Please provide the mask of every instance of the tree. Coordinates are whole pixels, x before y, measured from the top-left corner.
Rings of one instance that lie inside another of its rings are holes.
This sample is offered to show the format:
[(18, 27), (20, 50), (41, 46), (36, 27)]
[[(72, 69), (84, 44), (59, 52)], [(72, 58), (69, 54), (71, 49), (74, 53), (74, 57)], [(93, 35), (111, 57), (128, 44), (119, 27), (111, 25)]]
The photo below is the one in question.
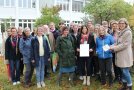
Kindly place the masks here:
[(36, 26), (38, 26), (44, 24), (49, 24), (50, 22), (54, 22), (57, 26), (58, 24), (61, 20), (61, 18), (59, 16), (59, 11), (62, 9), (58, 6), (54, 6), (50, 8), (46, 6), (47, 7), (42, 8), (41, 13), (42, 13), (41, 17), (36, 20), (35, 25)]
[(94, 17), (94, 21), (98, 23), (100, 23), (104, 20), (108, 21), (114, 19), (116, 20), (123, 17), (128, 18), (132, 13), (132, 6), (127, 3), (123, 0), (89, 0), (89, 3), (86, 4), (84, 8), (84, 12), (86, 12), (88, 14), (93, 16)]

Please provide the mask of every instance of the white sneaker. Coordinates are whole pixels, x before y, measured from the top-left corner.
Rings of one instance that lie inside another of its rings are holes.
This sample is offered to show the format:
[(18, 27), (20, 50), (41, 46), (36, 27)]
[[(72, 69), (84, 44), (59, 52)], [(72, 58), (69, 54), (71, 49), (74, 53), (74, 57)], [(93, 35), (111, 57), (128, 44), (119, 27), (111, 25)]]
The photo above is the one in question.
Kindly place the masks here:
[(41, 86), (40, 82), (38, 83), (37, 84), (37, 88), (41, 88)]
[(41, 83), (42, 87), (45, 87), (46, 86), (44, 82), (42, 81)]
[(83, 80), (83, 76), (80, 76), (79, 79), (82, 80)]
[(20, 81), (17, 81), (17, 84), (20, 84)]
[(16, 85), (18, 83), (14, 82), (13, 81), (13, 85)]
[(69, 76), (69, 81), (71, 81), (71, 78)]
[(87, 85), (86, 84), (87, 79), (86, 76), (83, 76), (84, 81), (83, 79), (83, 85)]

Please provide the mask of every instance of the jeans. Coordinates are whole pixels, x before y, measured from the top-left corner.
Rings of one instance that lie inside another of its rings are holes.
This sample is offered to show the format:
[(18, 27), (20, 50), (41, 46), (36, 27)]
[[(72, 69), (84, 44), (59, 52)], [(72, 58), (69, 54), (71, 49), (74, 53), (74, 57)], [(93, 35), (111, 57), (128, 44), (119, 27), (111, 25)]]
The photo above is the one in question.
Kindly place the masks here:
[(123, 82), (127, 82), (127, 86), (132, 86), (132, 81), (131, 76), (129, 70), (129, 68), (121, 68), (122, 74), (122, 80)]
[(93, 58), (91, 57), (80, 57), (80, 61), (79, 59), (81, 66), (80, 65), (81, 69), (80, 67), (82, 75), (83, 76), (87, 76), (85, 75), (90, 76), (91, 76), (92, 72), (91, 74), (91, 62)]
[(45, 57), (41, 56), (40, 55), (39, 64), (40, 65), (36, 66), (36, 75), (37, 83), (44, 81), (44, 68), (45, 70), (44, 62), (44, 58)]
[(101, 75), (101, 81), (102, 83), (106, 83), (106, 71), (108, 74), (109, 80), (109, 84), (112, 84), (113, 82), (112, 69), (112, 58), (108, 58), (106, 59), (99, 59), (99, 64)]
[(30, 82), (31, 83), (32, 76), (33, 74), (34, 68), (32, 64), (33, 63), (26, 63), (25, 66), (26, 69), (25, 70), (24, 80), (26, 81), (24, 81), (27, 86)]
[(9, 60), (11, 72), (11, 76), (12, 82), (15, 82), (20, 81), (20, 60)]

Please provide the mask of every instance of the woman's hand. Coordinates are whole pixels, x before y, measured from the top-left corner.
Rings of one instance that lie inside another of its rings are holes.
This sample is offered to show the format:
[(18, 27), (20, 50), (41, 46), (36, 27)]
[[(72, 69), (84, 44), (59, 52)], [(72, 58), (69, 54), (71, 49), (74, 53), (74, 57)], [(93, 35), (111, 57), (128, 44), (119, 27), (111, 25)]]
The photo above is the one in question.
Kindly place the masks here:
[(77, 48), (77, 52), (80, 52), (80, 50), (81, 49)]
[(89, 49), (89, 52), (93, 52), (93, 49)]

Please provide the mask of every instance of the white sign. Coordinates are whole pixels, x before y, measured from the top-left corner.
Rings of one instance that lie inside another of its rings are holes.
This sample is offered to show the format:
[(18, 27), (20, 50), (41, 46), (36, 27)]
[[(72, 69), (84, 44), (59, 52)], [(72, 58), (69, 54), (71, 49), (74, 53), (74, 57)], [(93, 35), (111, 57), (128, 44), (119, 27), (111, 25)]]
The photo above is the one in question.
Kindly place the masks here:
[(80, 44), (80, 57), (89, 57), (89, 44)]

